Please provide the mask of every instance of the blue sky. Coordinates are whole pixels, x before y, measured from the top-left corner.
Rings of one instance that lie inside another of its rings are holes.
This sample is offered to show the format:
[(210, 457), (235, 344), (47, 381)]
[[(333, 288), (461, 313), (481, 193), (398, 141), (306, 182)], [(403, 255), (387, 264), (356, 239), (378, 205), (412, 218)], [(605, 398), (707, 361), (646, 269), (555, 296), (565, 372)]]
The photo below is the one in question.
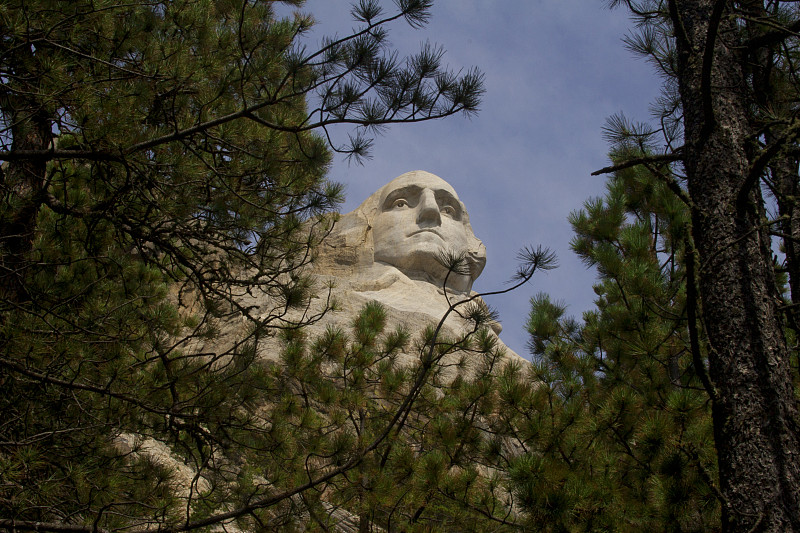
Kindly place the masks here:
[[(433, 122), (393, 126), (375, 140), (371, 159), (358, 166), (337, 157), (328, 177), (347, 186), (343, 213), (353, 209), (375, 190), (398, 175), (411, 170), (427, 170), (450, 182), (466, 205), (475, 234), (487, 245), (487, 266), (474, 288), (480, 292), (502, 288), (515, 271), (515, 255), (524, 246), (544, 245), (557, 252), (560, 268), (535, 277), (529, 284), (509, 294), (486, 299), (498, 311), (504, 328), (501, 339), (519, 354), (529, 358), (524, 327), (531, 297), (541, 291), (569, 305), (568, 313), (577, 317), (592, 307), (594, 275), (568, 247), (573, 234), (566, 218), (588, 198), (603, 194), (605, 179), (589, 175), (608, 164), (607, 149), (601, 130), (608, 116), (621, 112), (635, 120), (649, 120), (649, 105), (658, 94), (658, 80), (650, 66), (624, 48), (621, 38), (632, 29), (624, 9), (609, 10), (603, 0), (435, 0), (429, 25), (416, 31), (400, 21), (389, 28), (391, 42), (401, 54), (413, 53), (427, 40), (446, 49), (445, 62), (456, 70), (476, 66), (484, 73), (486, 93), (478, 115), (469, 119), (459, 116)], [(344, 35), (357, 25), (349, 18), (350, 0), (308, 0), (302, 10), (313, 14), (318, 23), (307, 44), (314, 47), (323, 35)], [(385, 10), (393, 10), (393, 2), (384, 0)]]

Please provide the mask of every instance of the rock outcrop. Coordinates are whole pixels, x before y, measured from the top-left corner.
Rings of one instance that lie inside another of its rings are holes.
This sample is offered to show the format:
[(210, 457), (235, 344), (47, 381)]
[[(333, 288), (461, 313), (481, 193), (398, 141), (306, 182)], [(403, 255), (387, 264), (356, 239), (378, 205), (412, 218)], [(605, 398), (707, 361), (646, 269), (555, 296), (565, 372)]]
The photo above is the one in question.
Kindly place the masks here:
[[(340, 217), (332, 231), (318, 248), (312, 270), (322, 294), (306, 315), (321, 311), (328, 300), (323, 287), (330, 286), (330, 295), (337, 303), (337, 310), (326, 313), (324, 319), (305, 328), (310, 337), (321, 334), (329, 324), (349, 328), (353, 318), (366, 303), (377, 300), (386, 309), (389, 326), (404, 324), (413, 335), (438, 322), (447, 312), (451, 304), (477, 296), (472, 290), (473, 281), (480, 275), (486, 260), (486, 248), (474, 234), (466, 209), (451, 185), (439, 177), (424, 171), (412, 171), (398, 177), (367, 198), (357, 209)], [(453, 311), (445, 322), (445, 333), (453, 338), (471, 329), (474, 325)], [(450, 272), (442, 264), (442, 253), (464, 257), (463, 271)], [(510, 360), (525, 360), (497, 339)], [(495, 336), (501, 332), (500, 323), (492, 322), (491, 327)], [(250, 305), (265, 305), (255, 297)], [(478, 296), (474, 301), (485, 306)]]
[[(302, 332), (307, 340), (320, 339), (331, 326), (350, 332), (355, 318), (369, 302), (379, 302), (385, 311), (387, 332), (402, 324), (413, 340), (419, 340), (426, 328), (437, 325), (447, 313), (439, 338), (460, 339), (475, 332), (475, 323), (450, 310), (453, 304), (467, 300), (485, 306), (471, 287), (485, 265), (486, 249), (473, 232), (466, 209), (451, 186), (439, 177), (423, 171), (414, 171), (402, 175), (378, 190), (353, 211), (340, 217), (315, 253), (314, 259), (306, 272), (314, 280), (316, 296), (307, 305), (283, 307), (278, 297), (256, 289), (235, 298), (240, 309), (247, 309), (251, 318), (270, 322), (271, 331), (303, 322)], [(210, 345), (196, 346), (198, 353), (231, 354), (236, 352), (235, 344), (248, 337), (251, 320), (241, 320), (234, 311), (218, 324), (218, 333)], [(455, 372), (466, 370), (466, 374), (475, 376), (469, 357), (476, 354), (456, 351), (443, 356), (436, 373), (440, 384), (451, 384)], [(332, 505), (326, 494), (321, 498), (327, 519), (338, 532), (358, 531), (359, 517), (344, 508)], [(137, 453), (148, 454), (161, 463), (172, 460), (182, 483), (193, 478), (195, 472), (159, 448), (157, 443), (147, 441)], [(256, 357), (279, 364), (286, 342), (279, 334), (259, 338)], [(503, 361), (525, 364), (525, 360), (504, 345), (497, 336), (501, 330), (499, 323), (490, 322), (487, 334), (493, 338), (495, 347), (505, 354)], [(420, 344), (412, 342), (407, 351), (398, 356), (398, 363), (413, 366), (421, 360)], [(463, 258), (455, 272), (443, 266), (445, 256)], [(230, 356), (219, 356), (216, 361), (221, 367), (229, 363)], [(482, 476), (491, 477), (491, 470), (482, 465), (479, 470)], [(269, 414), (263, 414), (264, 425), (270, 425)], [(486, 425), (479, 416), (472, 424)], [(240, 466), (231, 460), (231, 472)], [(297, 527), (301, 527), (304, 517), (298, 517)], [(265, 487), (271, 481), (264, 478)]]

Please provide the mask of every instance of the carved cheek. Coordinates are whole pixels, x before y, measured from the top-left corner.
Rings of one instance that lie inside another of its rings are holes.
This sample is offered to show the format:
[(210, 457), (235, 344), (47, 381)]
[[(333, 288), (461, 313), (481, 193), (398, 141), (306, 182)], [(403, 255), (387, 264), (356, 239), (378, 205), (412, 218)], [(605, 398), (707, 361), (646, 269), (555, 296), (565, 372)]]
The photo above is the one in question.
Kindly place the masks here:
[(459, 251), (466, 250), (468, 247), (469, 242), (466, 230), (461, 222), (452, 219), (448, 219), (447, 223), (443, 224), (446, 230), (445, 236), (448, 243)]

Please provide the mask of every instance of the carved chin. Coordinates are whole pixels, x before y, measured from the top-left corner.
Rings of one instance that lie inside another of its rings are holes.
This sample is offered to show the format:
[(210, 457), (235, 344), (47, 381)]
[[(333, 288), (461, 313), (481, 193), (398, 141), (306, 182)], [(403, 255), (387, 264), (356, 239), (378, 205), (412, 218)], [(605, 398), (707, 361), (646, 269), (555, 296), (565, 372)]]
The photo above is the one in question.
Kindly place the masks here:
[[(417, 249), (412, 252), (399, 256), (391, 254), (381, 254), (376, 252), (374, 261), (385, 263), (395, 267), (409, 277), (415, 279), (421, 279), (441, 286), (448, 274), (448, 270), (437, 261), (436, 256), (442, 249), (442, 245), (438, 246), (432, 246), (428, 249)], [(462, 291), (469, 290), (472, 279), (468, 276), (450, 274), (448, 284), (451, 288)]]

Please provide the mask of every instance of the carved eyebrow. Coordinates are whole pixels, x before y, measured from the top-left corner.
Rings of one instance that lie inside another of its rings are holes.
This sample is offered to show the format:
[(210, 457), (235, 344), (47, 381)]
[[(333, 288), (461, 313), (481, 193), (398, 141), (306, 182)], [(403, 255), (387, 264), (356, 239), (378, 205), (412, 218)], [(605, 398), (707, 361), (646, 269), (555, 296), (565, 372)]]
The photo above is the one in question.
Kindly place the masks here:
[(439, 189), (434, 192), (436, 198), (439, 205), (446, 205), (454, 208), (456, 212), (456, 217), (460, 219), (462, 210), (461, 202), (451, 193), (444, 189)]
[(410, 185), (396, 189), (389, 193), (383, 202), (380, 209), (385, 210), (390, 209), (395, 200), (402, 198), (413, 199), (419, 196), (422, 190), (421, 187), (414, 185)]
[[(423, 188), (417, 185), (407, 185), (390, 192), (383, 201), (380, 207), (383, 212), (391, 209), (394, 202), (399, 198), (407, 199), (412, 206), (416, 205)], [(456, 218), (460, 220), (462, 213), (462, 204), (451, 192), (445, 189), (434, 189), (433, 191), (438, 205), (443, 206), (451, 206), (456, 212)]]

